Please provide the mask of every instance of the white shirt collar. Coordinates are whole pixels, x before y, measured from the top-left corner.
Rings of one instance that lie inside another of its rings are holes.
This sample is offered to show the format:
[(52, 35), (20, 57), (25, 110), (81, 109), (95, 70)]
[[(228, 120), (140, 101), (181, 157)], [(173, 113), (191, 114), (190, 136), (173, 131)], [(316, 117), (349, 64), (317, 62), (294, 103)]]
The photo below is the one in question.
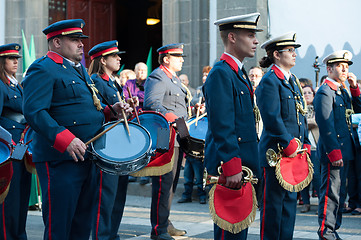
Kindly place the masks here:
[(7, 78), (11, 81), (10, 82), (16, 86), (18, 83), (17, 79), (13, 76), (11, 74), (10, 76), (6, 74)]
[(67, 60), (72, 67), (80, 67), (81, 65), (81, 63), (80, 62), (76, 64), (71, 60), (67, 58), (56, 52), (52, 51), (50, 52), (53, 52), (64, 58), (66, 60)]
[(243, 63), (238, 59), (232, 55), (226, 52), (223, 53), (231, 57), (237, 64), (240, 70), (241, 68), (241, 71), (243, 67)]
[(291, 76), (291, 72), (287, 72), (283, 69), (277, 65), (275, 63), (274, 66), (275, 66), (283, 73), (287, 80), (289, 80), (290, 76)]
[(342, 86), (340, 85), (342, 84), (328, 77), (326, 79), (331, 82), (333, 83), (338, 87)]

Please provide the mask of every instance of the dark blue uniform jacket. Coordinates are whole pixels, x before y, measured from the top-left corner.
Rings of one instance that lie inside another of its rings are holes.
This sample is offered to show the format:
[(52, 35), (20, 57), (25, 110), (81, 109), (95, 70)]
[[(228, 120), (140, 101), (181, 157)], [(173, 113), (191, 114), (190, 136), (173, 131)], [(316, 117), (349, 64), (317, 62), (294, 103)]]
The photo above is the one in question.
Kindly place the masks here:
[(304, 108), (304, 103), (302, 99), (301, 88), (300, 90), (295, 81), (295, 76), (291, 75), (292, 81), (291, 83), (276, 66), (272, 66), (272, 68), (265, 74), (256, 90), (257, 104), (260, 110), (263, 122), (263, 130), (259, 145), (260, 163), (261, 167), (269, 167), (266, 157), (266, 151), (271, 148), (278, 153), (278, 144), (282, 147), (284, 152), (287, 156), (291, 154), (296, 150), (298, 145), (294, 138), (298, 138), (303, 143), (303, 147), (307, 147), (310, 154), (310, 144), (308, 137), (307, 118), (300, 113), (298, 113), (298, 118), (297, 120), (296, 100), (297, 96), (301, 96), (299, 100)]
[(33, 155), (34, 162), (69, 160), (73, 160), (65, 150), (72, 140), (76, 137), (85, 142), (94, 136), (101, 128), (104, 121), (104, 115), (102, 111), (98, 111), (94, 105), (91, 91), (86, 83), (91, 84), (91, 79), (82, 65), (83, 74), (78, 73), (70, 64), (66, 59), (54, 52), (48, 52), (47, 55), (38, 59), (29, 67), (25, 80), (23, 81), (24, 97), (23, 111), (26, 119), (31, 127), (35, 130), (33, 141), (34, 146)]
[(324, 84), (320, 86), (319, 90), (317, 92), (314, 100), (314, 104), (316, 115), (315, 114), (317, 125), (319, 126), (320, 136), (317, 148), (321, 161), (332, 162), (342, 159), (345, 160), (353, 160), (355, 155), (355, 141), (352, 135), (352, 126), (348, 126), (345, 113), (347, 109), (351, 109), (351, 103), (353, 106), (353, 110), (357, 113), (361, 112), (361, 100), (359, 88), (353, 89), (351, 88), (352, 101), (346, 90), (340, 90), (335, 84), (328, 80), (326, 80)]
[(205, 99), (205, 104), (207, 109), (208, 125), (208, 129), (205, 141), (205, 157), (204, 162), (208, 172), (213, 175), (218, 175), (217, 169), (223, 161), (222, 169), (225, 176), (232, 176), (242, 171), (242, 165), (249, 167), (257, 177), (259, 174), (259, 169), (257, 145), (257, 135), (255, 125), (255, 117), (253, 112), (254, 104), (252, 86), (246, 75), (239, 68), (236, 62), (230, 56), (223, 54), (220, 61), (216, 63), (210, 72), (203, 87), (203, 92)]

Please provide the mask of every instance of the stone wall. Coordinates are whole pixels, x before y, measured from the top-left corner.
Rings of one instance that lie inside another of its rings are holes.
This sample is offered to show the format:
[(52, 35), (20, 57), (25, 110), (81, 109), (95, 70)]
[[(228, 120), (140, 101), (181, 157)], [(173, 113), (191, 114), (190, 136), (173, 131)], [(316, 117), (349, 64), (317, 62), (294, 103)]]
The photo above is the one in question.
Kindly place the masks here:
[[(46, 38), (42, 31), (48, 24), (48, 0), (6, 0), (5, 5), (6, 10), (5, 11), (6, 15), (5, 26), (5, 43), (11, 43), (15, 42), (22, 45), (22, 37), (21, 30), (23, 29), (27, 40), (28, 46), (30, 43), (31, 35), (34, 35), (35, 49), (37, 58), (41, 56), (46, 54), (47, 50), (47, 45)], [(22, 65), (22, 60), (18, 63), (20, 63), (17, 79), (21, 81)], [(22, 56), (22, 50), (21, 53)]]
[[(258, 26), (266, 31), (257, 34), (260, 44), (267, 40), (267, 0), (177, 0), (163, 0), (163, 44), (181, 42), (185, 43), (185, 52), (186, 56), (182, 72), (189, 76), (191, 86), (195, 87), (201, 84), (201, 73), (203, 66), (208, 65), (210, 61), (210, 41), (215, 40), (209, 38), (216, 38), (217, 45), (216, 50), (216, 57), (218, 60), (224, 50), (222, 42), (219, 36), (218, 29), (216, 35), (209, 36), (209, 31), (210, 27), (214, 27), (210, 22), (210, 1), (216, 1), (216, 19), (237, 15), (245, 14), (253, 12), (261, 12), (261, 17)], [(258, 47), (255, 58), (245, 60), (245, 66), (247, 70), (252, 66), (257, 65), (258, 62), (266, 53)]]

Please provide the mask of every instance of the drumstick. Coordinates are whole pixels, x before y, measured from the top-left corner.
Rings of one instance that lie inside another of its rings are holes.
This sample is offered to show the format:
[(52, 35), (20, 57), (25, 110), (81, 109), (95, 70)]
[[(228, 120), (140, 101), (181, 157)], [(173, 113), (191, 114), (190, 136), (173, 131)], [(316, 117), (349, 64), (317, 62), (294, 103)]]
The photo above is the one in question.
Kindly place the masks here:
[[(125, 124), (128, 134), (129, 137), (130, 135), (130, 134), (128, 122), (123, 108), (122, 109), (122, 114)], [(117, 96), (120, 103), (122, 101), (119, 91), (117, 91)]]
[(196, 122), (196, 120), (198, 120), (206, 116), (207, 114), (207, 112), (201, 115), (197, 118), (186, 124), (189, 126)]
[(199, 114), (200, 112), (200, 106), (202, 99), (203, 98), (200, 98), (198, 104), (199, 104), (199, 108), (198, 106), (196, 114), (196, 119), (195, 126), (197, 126)]
[(132, 100), (131, 101), (132, 106), (134, 110), (135, 114), (138, 124), (140, 124), (140, 119), (139, 121), (138, 113), (135, 106), (133, 99), (132, 99), (132, 95), (128, 86), (127, 85), (127, 89), (128, 93), (130, 99), (131, 98)]
[(93, 142), (100, 138), (102, 136), (107, 132), (113, 128), (121, 122), (122, 120), (120, 119), (108, 128), (104, 130), (91, 139), (84, 144), (87, 145), (88, 145)]

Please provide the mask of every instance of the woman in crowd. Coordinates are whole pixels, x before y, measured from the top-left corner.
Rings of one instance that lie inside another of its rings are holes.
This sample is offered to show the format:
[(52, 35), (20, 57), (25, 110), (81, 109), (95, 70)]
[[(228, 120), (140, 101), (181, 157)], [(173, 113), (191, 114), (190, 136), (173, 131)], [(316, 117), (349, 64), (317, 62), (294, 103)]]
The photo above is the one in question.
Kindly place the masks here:
[[(98, 169), (96, 170), (99, 171), (98, 186), (97, 200), (93, 225), (92, 232), (94, 240), (109, 239), (116, 239), (119, 237), (117, 233), (122, 218), (126, 197), (128, 182), (128, 176), (121, 176), (108, 174)], [(89, 52), (92, 61), (89, 68), (89, 74), (94, 82), (96, 87), (103, 97), (103, 103), (105, 103), (104, 99), (111, 105), (119, 101), (117, 95), (117, 88), (114, 81), (113, 73), (119, 70), (121, 58), (119, 56), (122, 52), (119, 51), (117, 47), (117, 41), (113, 41), (103, 42), (93, 47)]]
[[(15, 143), (19, 142), (22, 133), (26, 126), (26, 122), (22, 112), (23, 100), (23, 91), (21, 85), (15, 78), (18, 67), (18, 58), (20, 58), (19, 52), (21, 48), (19, 44), (12, 43), (10, 44), (0, 46), (0, 111), (1, 115), (0, 120), (0, 125), (12, 134), (12, 138)], [(31, 175), (26, 169), (24, 162), (12, 161), (13, 169), (13, 174), (8, 194), (5, 199), (5, 200), (0, 206), (0, 239), (12, 240), (27, 239), (26, 230), (26, 223), (29, 200), (31, 183)]]
[[(313, 101), (315, 94), (313, 88), (309, 85), (305, 85), (303, 88), (304, 97), (306, 101), (307, 105), (307, 115), (308, 131), (308, 135), (311, 145), (311, 160), (313, 164), (314, 168), (313, 180), (312, 181), (313, 188), (318, 196), (319, 192), (320, 182), (320, 163), (316, 153), (316, 148), (319, 136), (319, 130), (315, 120), (315, 113), (313, 105)], [(310, 186), (308, 186), (300, 192), (301, 194), (303, 202), (304, 203), (301, 210), (302, 214), (310, 211), (310, 196), (309, 194)]]
[[(265, 74), (256, 90), (257, 102), (262, 118), (264, 126), (261, 138), (259, 144), (259, 149), (260, 165), (263, 170), (263, 194), (261, 206), (261, 239), (292, 239), (295, 222), (297, 201), (296, 200), (296, 192), (291, 192), (283, 188), (276, 177), (276, 172), (274, 167), (269, 166), (266, 156), (266, 150), (271, 149), (278, 153), (279, 148), (283, 149), (283, 155), (291, 158), (296, 156), (298, 147), (309, 148), (309, 144), (307, 131), (306, 106), (298, 79), (290, 71), (295, 65), (296, 55), (295, 49), (301, 46), (295, 42), (295, 33), (291, 32), (267, 41), (260, 47), (266, 50), (267, 54), (260, 62), (261, 68), (267, 68), (272, 65), (269, 71)], [(296, 139), (300, 140), (301, 146), (298, 146)]]

